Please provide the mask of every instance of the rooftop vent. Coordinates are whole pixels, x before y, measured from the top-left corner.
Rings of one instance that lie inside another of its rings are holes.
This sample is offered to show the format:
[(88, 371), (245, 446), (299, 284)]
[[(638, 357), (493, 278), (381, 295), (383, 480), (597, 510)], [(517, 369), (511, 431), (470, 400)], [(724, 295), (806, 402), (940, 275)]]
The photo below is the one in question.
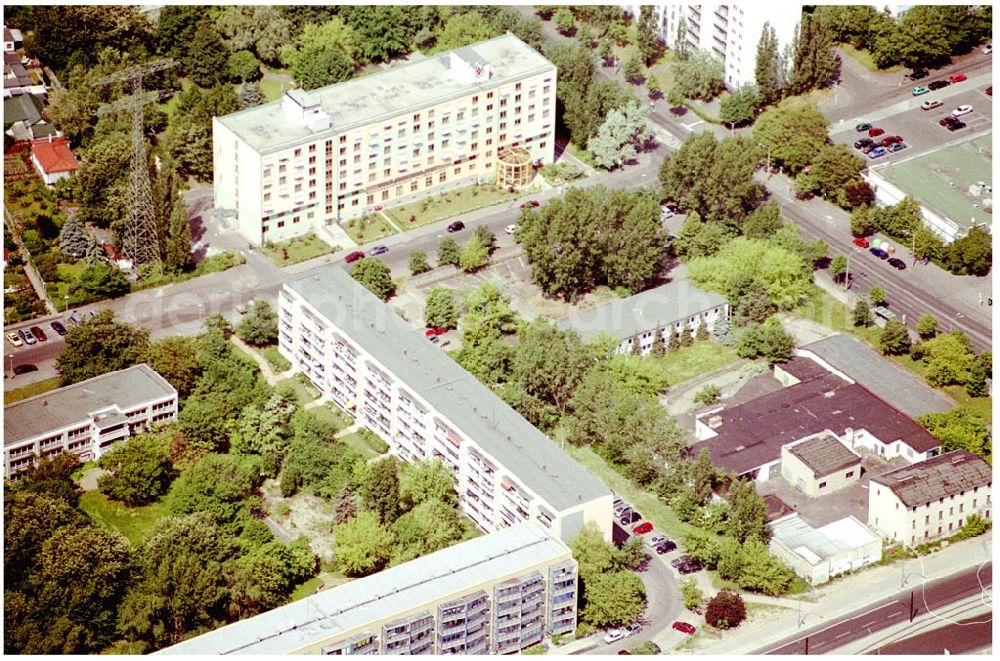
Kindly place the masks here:
[(956, 456), (951, 459), (951, 463), (952, 465), (956, 465), (962, 463), (966, 460), (966, 456), (958, 455), (960, 456)]
[(747, 448), (743, 445), (740, 445), (735, 448), (734, 452), (739, 452), (744, 450)]
[(723, 420), (721, 415), (714, 415), (708, 419), (708, 424), (710, 428), (714, 429), (718, 427), (722, 424)]
[(835, 391), (831, 390), (824, 393), (824, 397), (827, 398), (831, 398), (835, 396)]

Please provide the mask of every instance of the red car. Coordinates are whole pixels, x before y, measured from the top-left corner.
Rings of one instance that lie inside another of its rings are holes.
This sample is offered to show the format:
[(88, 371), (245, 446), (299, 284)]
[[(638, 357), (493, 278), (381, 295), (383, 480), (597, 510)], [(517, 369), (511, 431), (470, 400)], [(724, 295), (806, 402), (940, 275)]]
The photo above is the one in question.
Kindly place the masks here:
[(896, 135), (891, 135), (882, 138), (881, 143), (882, 146), (889, 146), (889, 145), (903, 142), (902, 136)]
[(345, 258), (345, 262), (349, 264), (364, 258), (365, 254), (361, 251), (355, 251), (348, 254)]
[(429, 337), (434, 336), (438, 336), (443, 334), (447, 332), (447, 329), (443, 328), (429, 328), (425, 330), (425, 336)]
[(633, 528), (632, 531), (635, 535), (640, 535), (648, 533), (653, 530), (653, 525), (649, 522), (642, 522)]
[(676, 630), (686, 634), (693, 635), (696, 631), (696, 627), (688, 623), (679, 621), (675, 621), (671, 627)]
[(967, 75), (963, 73), (956, 73), (949, 76), (949, 82), (954, 83), (961, 82), (967, 80)]
[(852, 242), (856, 246), (862, 248), (869, 248), (870, 243), (866, 238), (862, 237), (854, 237)]
[(536, 207), (540, 206), (539, 201), (535, 200), (530, 200), (520, 205), (520, 208), (523, 209), (532, 207)]
[(884, 134), (885, 130), (878, 127), (874, 127), (868, 130), (868, 136), (873, 138)]

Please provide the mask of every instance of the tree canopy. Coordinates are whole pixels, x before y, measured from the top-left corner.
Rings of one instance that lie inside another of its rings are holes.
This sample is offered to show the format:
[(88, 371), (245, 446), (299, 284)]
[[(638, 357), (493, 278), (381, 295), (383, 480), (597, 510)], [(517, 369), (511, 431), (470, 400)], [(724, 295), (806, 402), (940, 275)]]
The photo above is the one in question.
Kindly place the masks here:
[(135, 327), (115, 320), (113, 310), (102, 310), (92, 318), (69, 329), (65, 337), (65, 345), (55, 361), (60, 374), (61, 385), (68, 385), (110, 372), (126, 368), (138, 363), (149, 347), (149, 330)]

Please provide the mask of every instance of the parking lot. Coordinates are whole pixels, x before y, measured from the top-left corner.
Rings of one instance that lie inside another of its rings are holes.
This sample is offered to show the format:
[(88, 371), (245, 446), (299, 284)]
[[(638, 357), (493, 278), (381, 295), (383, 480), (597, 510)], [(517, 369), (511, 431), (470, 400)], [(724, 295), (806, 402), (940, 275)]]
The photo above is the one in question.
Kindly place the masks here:
[[(901, 135), (909, 148), (877, 159), (865, 159), (870, 164), (879, 164), (888, 161), (896, 161), (933, 150), (947, 144), (967, 139), (971, 135), (980, 133), (992, 127), (992, 98), (985, 93), (986, 85), (970, 86), (971, 81), (965, 81), (940, 90), (913, 98), (913, 107), (882, 118), (865, 118), (863, 113), (858, 121), (863, 121), (885, 130), (885, 134), (877, 137), (877, 141), (888, 135)], [(938, 124), (939, 120), (960, 105), (972, 105), (973, 112), (960, 118), (967, 127), (952, 132)], [(845, 124), (830, 136), (834, 143), (852, 146), (857, 139), (868, 136), (867, 132), (857, 132), (852, 124)], [(919, 104), (928, 99), (939, 99), (944, 102), (940, 107), (925, 111), (919, 108)], [(853, 152), (862, 157), (866, 155), (852, 147)], [(908, 88), (899, 93), (904, 97), (909, 94)]]

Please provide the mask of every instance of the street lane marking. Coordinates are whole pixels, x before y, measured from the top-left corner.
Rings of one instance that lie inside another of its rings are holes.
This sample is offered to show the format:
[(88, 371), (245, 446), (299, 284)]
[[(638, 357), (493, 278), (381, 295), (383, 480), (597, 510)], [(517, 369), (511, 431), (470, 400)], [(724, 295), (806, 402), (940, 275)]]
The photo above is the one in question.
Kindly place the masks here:
[(871, 621), (867, 623), (860, 625), (864, 628), (867, 627), (875, 623), (875, 621)]
[(839, 639), (846, 636), (851, 635), (852, 632), (850, 631), (846, 631), (836, 636), (836, 639)]

